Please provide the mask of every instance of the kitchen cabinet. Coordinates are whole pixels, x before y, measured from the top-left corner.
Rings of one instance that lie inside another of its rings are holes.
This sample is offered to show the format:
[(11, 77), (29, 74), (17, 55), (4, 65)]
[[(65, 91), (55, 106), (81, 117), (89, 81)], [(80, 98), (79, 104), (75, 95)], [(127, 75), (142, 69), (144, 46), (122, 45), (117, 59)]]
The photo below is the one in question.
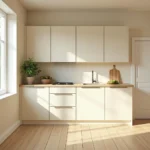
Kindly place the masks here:
[(104, 120), (104, 88), (77, 88), (77, 120)]
[(21, 116), (22, 120), (49, 120), (49, 88), (45, 88), (23, 87), (22, 90), (21, 112)]
[(104, 39), (105, 50), (104, 61), (107, 62), (129, 62), (129, 31), (128, 27), (124, 26), (106, 26), (104, 27), (105, 29), (105, 41)]
[(74, 107), (51, 107), (50, 110), (51, 110), (50, 117), (51, 120), (75, 120), (76, 112), (76, 108)]
[(75, 26), (51, 26), (51, 62), (75, 62), (76, 60), (75, 39)]
[(56, 94), (50, 94), (50, 106), (55, 106), (53, 107), (58, 106), (76, 106), (76, 95), (74, 94), (65, 94), (67, 93), (63, 94), (58, 94), (60, 93)]
[(105, 120), (132, 120), (132, 88), (105, 88)]
[(53, 87), (51, 88), (50, 89), (50, 120), (76, 120), (76, 88), (73, 88), (69, 87), (71, 88), (63, 87), (64, 88), (58, 87)]
[(104, 27), (100, 26), (77, 26), (77, 62), (103, 62), (104, 46), (104, 40), (103, 42), (104, 34)]
[(50, 62), (50, 27), (46, 26), (28, 26), (27, 29), (27, 58), (34, 58), (32, 59), (36, 62)]

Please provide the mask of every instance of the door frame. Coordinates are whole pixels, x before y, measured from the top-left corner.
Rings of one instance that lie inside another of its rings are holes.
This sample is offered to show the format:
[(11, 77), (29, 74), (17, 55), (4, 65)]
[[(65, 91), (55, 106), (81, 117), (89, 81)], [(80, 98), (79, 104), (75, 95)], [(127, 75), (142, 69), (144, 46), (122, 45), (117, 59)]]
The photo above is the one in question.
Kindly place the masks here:
[(131, 82), (134, 86), (136, 89), (136, 63), (137, 59), (136, 61), (136, 55), (135, 42), (138, 41), (150, 41), (150, 37), (135, 37), (133, 38), (132, 39), (132, 60), (131, 75)]
[(135, 42), (138, 41), (150, 41), (150, 37), (136, 37), (132, 38), (132, 57), (130, 58), (132, 58), (131, 73), (131, 82), (134, 86), (133, 91), (133, 119), (137, 118), (136, 117), (136, 108), (134, 107), (136, 107), (135, 103), (136, 103), (135, 97), (136, 95), (135, 88), (137, 87), (136, 82), (136, 61), (137, 63), (136, 57), (136, 53)]

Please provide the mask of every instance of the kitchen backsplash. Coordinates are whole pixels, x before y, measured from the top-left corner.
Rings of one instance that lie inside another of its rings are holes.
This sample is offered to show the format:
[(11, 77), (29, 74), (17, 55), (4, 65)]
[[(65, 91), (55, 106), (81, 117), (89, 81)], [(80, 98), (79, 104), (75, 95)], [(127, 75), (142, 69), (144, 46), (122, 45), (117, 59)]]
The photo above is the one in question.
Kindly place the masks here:
[[(76, 63), (78, 64), (72, 63), (51, 63), (53, 64), (45, 63), (39, 63), (39, 65), (42, 71), (39, 76), (36, 77), (36, 83), (38, 83), (40, 82), (39, 77), (43, 75), (49, 75), (55, 80), (61, 82), (67, 82), (82, 83), (90, 80), (91, 79), (91, 75), (92, 69), (95, 73), (95, 77), (96, 77), (98, 82), (106, 83), (109, 79), (109, 70), (113, 68), (113, 64), (94, 64)], [(123, 83), (131, 83), (131, 64), (116, 64), (117, 69), (120, 70), (122, 81), (123, 79)]]

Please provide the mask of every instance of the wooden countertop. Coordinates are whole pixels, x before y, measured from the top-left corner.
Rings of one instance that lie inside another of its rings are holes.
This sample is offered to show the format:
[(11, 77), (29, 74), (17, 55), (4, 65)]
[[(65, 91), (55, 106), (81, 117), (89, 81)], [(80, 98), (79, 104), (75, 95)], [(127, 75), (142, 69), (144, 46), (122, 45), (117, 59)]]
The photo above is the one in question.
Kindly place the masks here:
[(80, 84), (66, 85), (60, 85), (46, 84), (40, 84), (26, 85), (20, 85), (20, 87), (86, 87), (84, 88), (88, 87), (91, 88), (89, 87), (93, 88), (91, 87), (95, 88), (93, 87), (104, 87), (119, 88), (134, 87), (132, 84), (124, 83), (126, 84), (92, 84), (88, 85)]

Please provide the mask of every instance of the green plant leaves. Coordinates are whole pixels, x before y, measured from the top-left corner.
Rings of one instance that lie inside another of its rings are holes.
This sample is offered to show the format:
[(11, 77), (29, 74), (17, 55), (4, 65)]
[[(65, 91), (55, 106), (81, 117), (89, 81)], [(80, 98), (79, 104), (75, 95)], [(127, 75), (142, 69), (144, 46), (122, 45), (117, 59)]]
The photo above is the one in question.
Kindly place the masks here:
[(27, 76), (28, 77), (32, 77), (38, 75), (41, 71), (38, 66), (38, 64), (34, 62), (32, 58), (27, 59), (29, 60), (24, 61), (24, 62), (21, 66), (21, 73)]

